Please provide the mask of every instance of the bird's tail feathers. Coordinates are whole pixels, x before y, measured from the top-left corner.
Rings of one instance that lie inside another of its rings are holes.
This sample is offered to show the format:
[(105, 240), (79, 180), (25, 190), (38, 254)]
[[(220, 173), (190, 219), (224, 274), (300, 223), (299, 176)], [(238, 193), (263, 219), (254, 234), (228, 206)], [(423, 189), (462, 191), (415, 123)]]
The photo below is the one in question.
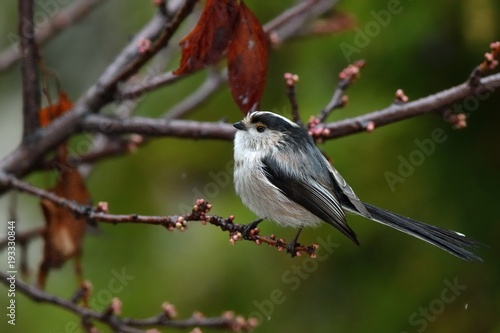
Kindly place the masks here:
[[(415, 220), (363, 202), (371, 216), (371, 220), (382, 224), (427, 242), (462, 259), (469, 261), (475, 261), (484, 262), (481, 258), (471, 251), (483, 244), (473, 240), (458, 232), (450, 230), (444, 229)], [(359, 214), (350, 202), (343, 202), (344, 208), (352, 212)]]

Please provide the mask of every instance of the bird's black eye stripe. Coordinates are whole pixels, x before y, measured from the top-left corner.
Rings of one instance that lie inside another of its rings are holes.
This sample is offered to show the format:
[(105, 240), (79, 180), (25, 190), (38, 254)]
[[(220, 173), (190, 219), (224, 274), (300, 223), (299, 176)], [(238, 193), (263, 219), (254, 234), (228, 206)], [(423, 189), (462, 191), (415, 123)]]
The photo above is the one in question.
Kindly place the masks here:
[(265, 131), (266, 127), (263, 125), (260, 124), (256, 126), (256, 130), (261, 133)]
[(280, 117), (264, 112), (265, 113), (258, 113), (252, 116), (249, 122), (255, 125), (257, 129), (260, 124), (265, 126), (264, 130), (267, 129), (274, 130), (282, 132), (293, 129), (294, 125), (286, 120), (285, 120)]

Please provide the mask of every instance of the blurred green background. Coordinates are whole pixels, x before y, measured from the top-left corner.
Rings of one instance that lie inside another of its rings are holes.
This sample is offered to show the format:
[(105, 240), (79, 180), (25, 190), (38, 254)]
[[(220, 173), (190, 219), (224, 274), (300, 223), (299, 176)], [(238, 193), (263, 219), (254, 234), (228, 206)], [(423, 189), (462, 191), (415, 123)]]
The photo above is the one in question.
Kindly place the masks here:
[[(186, 232), (169, 232), (159, 227), (140, 225), (100, 225), (99, 231), (86, 237), (83, 260), (85, 277), (93, 283), (93, 306), (103, 310), (113, 295), (122, 299), (124, 317), (148, 317), (158, 313), (164, 300), (175, 304), (182, 319), (197, 310), (213, 317), (227, 310), (264, 319), (255, 332), (500, 332), (500, 261), (498, 210), (499, 189), (500, 93), (496, 93), (471, 110), (467, 129), (454, 130), (437, 115), (422, 116), (365, 133), (333, 140), (320, 146), (363, 200), (441, 227), (458, 230), (490, 246), (479, 249), (485, 263), (467, 263), (425, 243), (356, 216), (347, 217), (362, 245), (357, 247), (330, 226), (305, 230), (300, 238), (303, 243), (317, 242), (320, 238), (337, 244), (333, 251), (315, 262), (305, 257), (292, 258), (273, 249), (241, 241), (231, 247), (226, 234), (213, 227), (191, 223)], [(394, 92), (400, 87), (413, 100), (464, 82), (489, 48), (489, 43), (500, 38), (500, 2), (493, 0), (430, 1), (402, 1), (398, 12), (351, 57), (368, 61), (360, 79), (348, 90), (349, 102), (346, 108), (335, 112), (330, 120), (351, 117), (386, 107), (394, 100)], [(165, 215), (185, 213), (200, 193), (213, 204), (212, 213), (223, 216), (234, 214), (237, 222), (248, 223), (256, 217), (243, 206), (233, 189), (231, 177), (232, 143), (158, 138), (131, 155), (106, 160), (96, 165), (87, 180), (94, 201), (108, 201), (111, 212)], [(93, 83), (106, 66), (155, 11), (149, 2), (112, 1), (108, 1), (80, 23), (58, 36), (41, 50), (48, 66), (56, 70), (71, 99), (77, 99)], [(297, 96), (303, 120), (318, 113), (329, 100), (336, 84), (338, 72), (347, 65), (340, 43), (355, 46), (356, 30), (331, 35), (296, 39), (271, 52), (268, 79), (262, 107), (290, 116), (282, 75), (286, 72), (298, 73)], [(77, 316), (45, 304), (37, 304), (18, 293), (17, 324), (14, 329), (5, 322), (6, 288), (0, 286), (1, 332), (79, 332)], [(21, 98), (19, 64), (0, 75), (0, 156), (4, 156), (19, 143), (21, 124)], [(147, 95), (136, 110), (137, 115), (157, 117), (198, 87), (206, 74), (200, 73), (180, 83)], [(435, 128), (443, 129), (446, 137), (413, 173), (391, 189), (384, 175), (387, 171), (397, 173), (400, 160), (418, 149), (414, 141), (428, 139)], [(242, 117), (225, 86), (194, 114), (191, 119), (236, 121)], [(356, 27), (361, 30), (377, 25), (372, 12), (387, 9), (389, 1), (340, 1), (337, 10), (356, 16)], [(51, 272), (46, 290), (62, 297), (69, 297), (77, 287), (70, 262), (63, 269)], [(18, 231), (43, 224), (38, 202), (30, 196), (18, 196)], [(0, 11), (0, 50), (9, 47), (8, 34), (16, 31), (16, 2), (8, 1)], [(294, 2), (290, 1), (247, 1), (262, 22), (267, 22)], [(29, 246), (30, 283), (35, 279), (42, 246), (40, 239)], [(295, 231), (264, 222), (261, 233), (291, 238)], [(28, 180), (40, 186), (50, 186), (52, 177), (46, 173), (29, 175)], [(7, 221), (8, 196), (0, 197), (1, 220)], [(109, 285), (123, 271), (129, 277), (118, 287)], [(5, 271), (6, 259), (2, 251), (0, 266)], [(167, 68), (175, 68), (179, 60), (177, 56)]]

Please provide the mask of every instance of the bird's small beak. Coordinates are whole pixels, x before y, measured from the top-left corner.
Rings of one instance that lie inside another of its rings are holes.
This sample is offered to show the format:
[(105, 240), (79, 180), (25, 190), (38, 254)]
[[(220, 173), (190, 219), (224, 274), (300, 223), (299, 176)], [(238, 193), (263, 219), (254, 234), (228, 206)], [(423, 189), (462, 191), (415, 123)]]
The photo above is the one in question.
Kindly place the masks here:
[(232, 125), (238, 130), (246, 130), (246, 128), (244, 124), (240, 121), (241, 122), (237, 122)]

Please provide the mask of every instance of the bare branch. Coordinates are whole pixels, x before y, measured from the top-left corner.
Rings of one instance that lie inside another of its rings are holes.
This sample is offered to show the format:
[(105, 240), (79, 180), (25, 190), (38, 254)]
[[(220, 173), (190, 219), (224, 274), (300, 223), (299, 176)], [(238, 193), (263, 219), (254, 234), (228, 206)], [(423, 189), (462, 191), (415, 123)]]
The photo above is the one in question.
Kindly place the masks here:
[[(233, 331), (245, 331), (250, 330), (255, 327), (257, 323), (254, 319), (248, 319), (238, 316), (234, 316), (223, 315), (219, 317), (209, 317), (195, 316), (185, 319), (171, 319), (164, 312), (151, 318), (139, 319), (121, 318), (111, 311), (106, 310), (99, 312), (77, 304), (69, 300), (58, 297), (28, 284), (20, 280), (15, 280), (16, 290), (37, 302), (48, 303), (64, 309), (77, 315), (85, 322), (91, 325), (89, 321), (98, 321), (108, 326), (118, 332), (128, 332), (141, 333), (145, 332), (134, 327), (146, 327), (159, 326), (175, 328), (191, 328), (198, 327), (220, 329), (229, 329)], [(10, 283), (8, 274), (0, 271), (0, 279), (4, 285), (8, 287)]]
[[(44, 227), (36, 227), (34, 228), (24, 232), (18, 232), (16, 235), (16, 241), (20, 244), (26, 244), (31, 241), (31, 240), (40, 236), (41, 236), (44, 230)], [(8, 243), (8, 239), (2, 239), (4, 240), (0, 240), (0, 249), (6, 247)]]
[(0, 174), (0, 181), (6, 184), (10, 187), (14, 188), (18, 190), (38, 197), (42, 199), (46, 199), (51, 201), (55, 203), (59, 206), (64, 207), (68, 209), (78, 215), (86, 215), (88, 207), (77, 203), (76, 201), (69, 200), (58, 196), (52, 192), (41, 189), (33, 186), (28, 183), (6, 174)]
[(417, 100), (403, 104), (394, 104), (384, 109), (366, 114), (358, 117), (346, 119), (331, 123), (325, 124), (324, 128), (329, 130), (329, 134), (324, 136), (325, 139), (335, 138), (366, 131), (369, 124), (373, 123), (376, 128), (396, 122), (421, 115), (443, 111), (443, 109), (450, 107), (472, 95), (482, 94), (483, 97), (492, 93), (500, 88), (500, 73), (488, 76), (480, 80), (480, 85), (476, 88), (471, 88), (469, 84), (465, 83)]
[[(207, 215), (213, 205), (200, 198), (193, 207), (192, 212), (185, 215), (163, 216), (146, 216), (135, 214), (107, 214), (107, 203), (101, 203), (96, 207), (80, 204), (74, 201), (58, 196), (54, 193), (33, 186), (28, 183), (8, 175), (0, 174), (0, 181), (6, 182), (10, 186), (18, 190), (38, 197), (42, 199), (47, 199), (59, 206), (67, 209), (74, 214), (78, 216), (84, 216), (92, 221), (116, 224), (121, 223), (160, 225), (171, 231), (176, 229), (185, 230), (187, 226), (187, 222), (194, 221), (200, 221), (204, 224), (208, 223), (230, 233), (230, 240), (233, 245), (235, 241), (242, 240), (242, 234), (244, 233), (246, 225), (233, 223), (234, 217), (224, 218), (213, 215)], [(265, 243), (276, 248), (281, 251), (287, 247), (288, 245), (283, 238), (277, 239), (275, 235), (267, 236), (263, 236), (259, 235), (259, 229), (252, 230), (251, 236), (245, 239), (254, 242), (259, 245)], [(316, 245), (306, 246), (299, 245), (294, 248), (299, 252), (305, 252), (314, 257)]]
[[(366, 125), (373, 122), (375, 126), (379, 127), (409, 118), (440, 111), (455, 104), (476, 93), (490, 94), (500, 88), (500, 73), (485, 77), (480, 80), (480, 86), (472, 89), (467, 82), (432, 95), (402, 104), (393, 104), (384, 109), (356, 117), (325, 124), (320, 127), (329, 131), (320, 135), (325, 139), (330, 139), (366, 131)], [(232, 140), (235, 131), (231, 124), (202, 122), (181, 120), (169, 120), (134, 117), (126, 119), (120, 119), (97, 115), (91, 115), (82, 120), (81, 129), (88, 131), (101, 131), (105, 127), (107, 134), (119, 134), (134, 133), (153, 136), (169, 136), (182, 138)]]
[(133, 117), (126, 119), (122, 119), (98, 115), (91, 115), (82, 120), (81, 129), (85, 131), (101, 131), (107, 134), (119, 134), (134, 133), (152, 136), (167, 136), (183, 138), (205, 139), (233, 140), (235, 130), (232, 125), (224, 123), (203, 122), (186, 120), (146, 118), (142, 117)]
[(339, 81), (332, 97), (330, 101), (324, 109), (320, 113), (317, 118), (320, 123), (324, 122), (334, 109), (342, 107), (346, 104), (347, 99), (344, 96), (344, 92), (355, 79), (359, 76), (359, 70), (365, 66), (365, 60), (360, 60), (351, 64), (341, 71), (339, 75)]
[[(197, 1), (198, 0), (185, 0), (184, 4), (179, 8), (170, 21), (170, 22), (160, 29), (158, 35), (148, 36), (139, 34), (134, 40), (135, 50), (135, 57), (127, 59), (128, 61), (124, 62), (123, 66), (116, 76), (114, 76), (109, 84), (114, 88), (120, 81), (124, 81), (134, 74), (148, 61), (162, 48), (166, 46), (169, 41), (184, 19), (192, 12), (193, 8)], [(147, 40), (151, 41), (151, 45), (145, 52), (141, 52), (138, 47), (140, 41)], [(162, 15), (161, 13), (157, 15)]]
[(247, 331), (257, 324), (251, 317), (246, 324), (247, 327), (240, 327), (242, 323), (238, 322), (244, 317), (235, 317), (231, 314), (227, 315), (223, 315), (220, 317), (214, 317), (208, 318), (192, 316), (191, 318), (180, 320), (173, 320), (166, 318), (162, 313), (161, 315), (145, 319), (131, 319), (125, 318), (122, 320), (125, 325), (136, 327), (164, 326), (174, 328), (186, 328), (201, 327), (215, 329), (229, 329), (233, 331), (238, 331), (242, 330)]
[(41, 98), (40, 94), (38, 78), (38, 52), (34, 34), (33, 9), (34, 3), (30, 0), (19, 0), (19, 25), (20, 47), (21, 66), (22, 78), (23, 104), (23, 140), (26, 140), (31, 134), (35, 132), (38, 127), (38, 111), (40, 107), (40, 102)]
[[(109, 102), (113, 100), (113, 96), (117, 83), (129, 75), (152, 57), (153, 51), (157, 52), (160, 48), (156, 42), (156, 47), (142, 54), (138, 49), (138, 41), (144, 38), (156, 41), (161, 38), (162, 45), (166, 43), (166, 38), (170, 36), (188, 14), (196, 1), (192, 0), (187, 0), (173, 16), (171, 20), (160, 12), (155, 15), (107, 68), (98, 80), (87, 92), (84, 96), (77, 101), (72, 109), (54, 121), (46, 128), (37, 135), (36, 145), (27, 143), (23, 144), (0, 161), (0, 170), (19, 176), (25, 176), (34, 166), (39, 158), (66, 139), (76, 131), (82, 117), (87, 114), (98, 111)], [(5, 187), (0, 184), (0, 194), (5, 191)]]
[(174, 83), (180, 80), (180, 79), (188, 77), (188, 75), (176, 75), (171, 71), (166, 73), (147, 79), (137, 84), (128, 86), (118, 95), (117, 99), (120, 100), (134, 99), (139, 97), (145, 93), (155, 90), (160, 87), (166, 86)]
[(227, 70), (223, 70), (221, 74), (209, 69), (207, 77), (204, 82), (200, 85), (198, 89), (189, 95), (188, 97), (172, 107), (163, 117), (166, 119), (178, 119), (187, 115), (191, 111), (200, 105), (208, 101), (208, 97), (216, 91), (226, 82), (228, 78), (227, 74)]
[(319, 16), (323, 13), (332, 8), (338, 1), (336, 0), (305, 0), (300, 2), (296, 5), (286, 10), (281, 14), (263, 26), (265, 33), (274, 33), (279, 31), (279, 40), (282, 41), (293, 36), (293, 35), (297, 34), (297, 30), (304, 26), (304, 23), (313, 17)]
[(297, 102), (295, 86), (299, 79), (298, 75), (290, 73), (285, 73), (284, 76), (285, 83), (287, 90), (287, 96), (290, 102), (291, 108), (292, 120), (301, 126), (303, 126), (302, 120), (300, 119), (299, 112), (298, 102)]
[[(102, 144), (94, 145), (94, 148), (89, 152), (82, 155), (74, 154), (69, 156), (67, 161), (69, 166), (76, 167), (85, 164), (91, 165), (96, 162), (101, 161), (107, 158), (123, 155), (135, 151), (140, 146), (148, 142), (148, 139), (139, 135), (133, 135), (129, 137), (107, 137)], [(51, 170), (56, 169), (60, 162), (55, 158), (41, 162), (37, 166), (39, 170)], [(79, 170), (84, 176), (88, 171)]]

